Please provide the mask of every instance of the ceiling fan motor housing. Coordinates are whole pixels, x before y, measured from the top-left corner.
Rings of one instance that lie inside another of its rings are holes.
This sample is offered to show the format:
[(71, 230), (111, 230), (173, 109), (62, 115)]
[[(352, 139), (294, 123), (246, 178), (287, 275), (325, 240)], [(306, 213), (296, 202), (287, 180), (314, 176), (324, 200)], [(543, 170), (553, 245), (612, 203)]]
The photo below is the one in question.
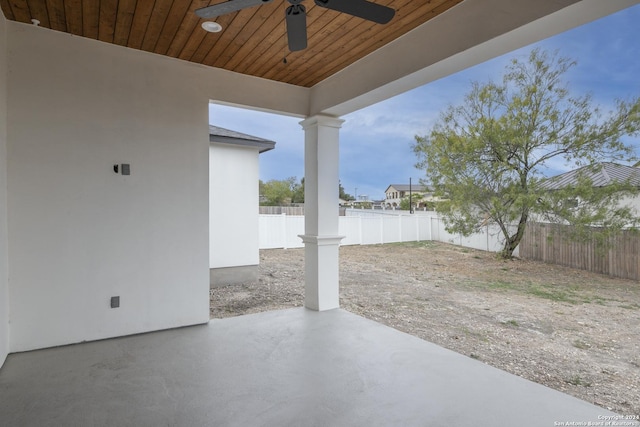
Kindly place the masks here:
[[(387, 24), (396, 14), (394, 9), (366, 0), (314, 0), (316, 5), (350, 15), (381, 24)], [(304, 0), (288, 0), (291, 6), (286, 9), (286, 24), (289, 49), (293, 51), (304, 50), (307, 46), (306, 21), (306, 8), (300, 3)], [(225, 2), (201, 8), (195, 11), (196, 15), (206, 19), (238, 11), (247, 8), (270, 2), (273, 0), (230, 0)]]

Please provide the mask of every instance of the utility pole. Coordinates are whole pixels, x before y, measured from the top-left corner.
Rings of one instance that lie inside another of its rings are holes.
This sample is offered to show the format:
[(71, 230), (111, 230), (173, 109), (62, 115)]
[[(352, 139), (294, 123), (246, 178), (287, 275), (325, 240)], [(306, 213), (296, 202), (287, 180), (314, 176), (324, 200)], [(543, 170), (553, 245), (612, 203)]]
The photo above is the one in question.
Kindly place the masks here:
[(409, 183), (409, 194), (410, 210), (410, 214), (412, 214), (414, 213), (413, 209), (412, 200), (412, 179), (410, 176)]

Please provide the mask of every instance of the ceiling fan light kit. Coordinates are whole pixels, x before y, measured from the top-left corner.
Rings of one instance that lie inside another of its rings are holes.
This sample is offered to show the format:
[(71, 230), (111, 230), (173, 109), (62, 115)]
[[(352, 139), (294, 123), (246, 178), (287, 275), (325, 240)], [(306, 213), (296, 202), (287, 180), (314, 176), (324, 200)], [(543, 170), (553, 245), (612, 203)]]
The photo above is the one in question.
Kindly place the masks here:
[[(317, 6), (344, 13), (380, 24), (387, 24), (396, 14), (394, 9), (365, 0), (314, 0)], [(285, 16), (288, 44), (290, 52), (304, 50), (307, 46), (306, 15), (306, 7), (301, 4), (302, 0), (287, 0), (290, 4), (285, 11)], [(198, 9), (194, 12), (201, 18), (207, 19), (238, 11), (247, 8), (271, 2), (273, 0), (230, 0), (225, 2)], [(203, 26), (204, 30), (211, 31)]]
[(201, 24), (201, 25), (204, 30), (208, 32), (216, 33), (221, 31), (222, 30), (222, 26), (218, 23), (210, 21), (206, 21)]

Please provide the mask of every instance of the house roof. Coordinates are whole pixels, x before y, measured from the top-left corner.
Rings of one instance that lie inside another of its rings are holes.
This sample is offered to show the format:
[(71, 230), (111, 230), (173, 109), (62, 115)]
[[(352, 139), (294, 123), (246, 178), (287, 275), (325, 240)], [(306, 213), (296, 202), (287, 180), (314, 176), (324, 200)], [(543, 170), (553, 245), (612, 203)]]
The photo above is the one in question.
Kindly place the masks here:
[(604, 187), (616, 183), (629, 182), (640, 187), (640, 168), (618, 164), (610, 162), (603, 162), (595, 165), (587, 166), (555, 176), (548, 179), (542, 184), (543, 188), (550, 190), (555, 190), (569, 187), (577, 185), (580, 177), (591, 179), (594, 187)]
[(391, 188), (395, 189), (397, 191), (410, 191), (410, 187), (411, 187), (411, 191), (420, 192), (425, 192), (430, 190), (426, 186), (419, 184), (412, 184), (411, 186), (407, 184), (390, 184), (385, 191), (385, 193)]
[(229, 144), (245, 146), (258, 148), (260, 153), (274, 149), (276, 142), (258, 137), (223, 128), (211, 125), (209, 126), (210, 142)]

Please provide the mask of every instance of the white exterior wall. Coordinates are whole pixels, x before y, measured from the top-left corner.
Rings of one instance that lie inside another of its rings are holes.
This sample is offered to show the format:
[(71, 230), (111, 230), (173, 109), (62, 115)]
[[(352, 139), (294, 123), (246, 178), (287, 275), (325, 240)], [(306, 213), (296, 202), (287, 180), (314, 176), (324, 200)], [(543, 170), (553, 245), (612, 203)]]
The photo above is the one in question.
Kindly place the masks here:
[(1, 367), (9, 351), (9, 307), (8, 298), (9, 294), (8, 287), (8, 249), (7, 226), (7, 164), (6, 160), (7, 114), (6, 73), (7, 69), (6, 54), (6, 20), (0, 12), (0, 365)]
[(619, 202), (620, 206), (625, 206), (630, 208), (634, 210), (636, 215), (640, 215), (640, 194), (639, 196), (631, 197), (625, 197)]
[[(9, 350), (13, 352), (207, 322), (209, 318), (208, 229), (208, 96), (203, 94), (194, 76), (178, 62), (48, 30), (12, 23), (8, 28), (8, 148), (10, 304), (11, 324)], [(115, 163), (131, 163), (131, 176), (116, 175), (112, 169)], [(120, 308), (110, 309), (110, 296), (120, 296)]]
[(210, 230), (209, 268), (215, 268), (259, 265), (258, 209), (259, 189), (259, 152), (258, 148), (213, 143), (209, 148), (210, 178), (210, 191), (209, 224)]

